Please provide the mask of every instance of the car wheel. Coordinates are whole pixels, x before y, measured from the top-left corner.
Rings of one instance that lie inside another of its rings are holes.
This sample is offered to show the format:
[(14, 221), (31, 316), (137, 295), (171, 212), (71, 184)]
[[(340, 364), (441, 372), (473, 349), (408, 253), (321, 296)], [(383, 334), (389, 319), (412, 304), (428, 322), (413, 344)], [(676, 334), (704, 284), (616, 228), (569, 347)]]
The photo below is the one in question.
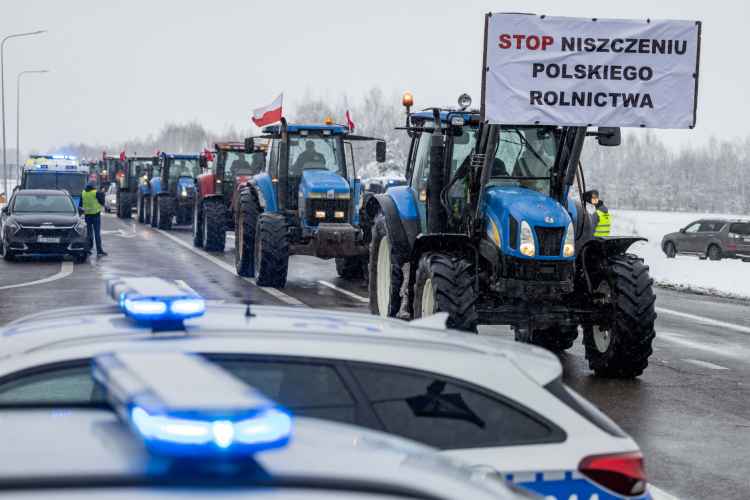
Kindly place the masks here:
[(81, 252), (73, 255), (74, 261), (78, 263), (82, 263), (86, 261), (88, 256), (89, 255), (85, 252)]
[(4, 260), (9, 261), (14, 261), (15, 259), (15, 253), (8, 249), (6, 245), (2, 245), (2, 253)]
[(675, 258), (676, 252), (677, 254), (676, 249), (674, 243), (670, 242), (666, 243), (665, 252), (667, 258)]
[(711, 245), (708, 250), (707, 255), (710, 260), (716, 261), (721, 260), (721, 249), (716, 245)]

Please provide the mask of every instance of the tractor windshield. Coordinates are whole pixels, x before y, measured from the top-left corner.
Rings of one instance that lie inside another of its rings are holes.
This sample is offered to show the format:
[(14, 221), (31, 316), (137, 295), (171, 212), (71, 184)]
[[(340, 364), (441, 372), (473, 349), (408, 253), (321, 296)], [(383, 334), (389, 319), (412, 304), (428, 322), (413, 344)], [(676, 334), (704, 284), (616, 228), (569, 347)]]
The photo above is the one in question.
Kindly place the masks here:
[(143, 166), (148, 162), (151, 160), (132, 160), (128, 163), (130, 163), (130, 174), (131, 178), (135, 178), (138, 174), (138, 170), (143, 170)]
[(224, 176), (226, 180), (232, 180), (238, 175), (258, 175), (265, 169), (265, 158), (266, 154), (264, 151), (251, 154), (245, 154), (244, 152), (228, 151), (224, 165)]
[(306, 136), (296, 135), (289, 140), (289, 176), (301, 177), (304, 170), (319, 169), (328, 170), (346, 178), (343, 156), (343, 143), (340, 135), (326, 135), (311, 132)]
[(176, 181), (180, 178), (196, 178), (201, 172), (198, 159), (172, 158), (169, 165), (169, 186), (177, 186)]
[[(506, 126), (501, 129), (498, 145), (488, 187), (523, 187), (549, 195), (551, 178), (550, 173), (555, 161), (556, 148), (554, 136), (550, 127), (525, 126)], [(453, 140), (452, 173), (467, 160), (476, 143), (477, 127), (465, 127), (460, 136), (456, 135)]]

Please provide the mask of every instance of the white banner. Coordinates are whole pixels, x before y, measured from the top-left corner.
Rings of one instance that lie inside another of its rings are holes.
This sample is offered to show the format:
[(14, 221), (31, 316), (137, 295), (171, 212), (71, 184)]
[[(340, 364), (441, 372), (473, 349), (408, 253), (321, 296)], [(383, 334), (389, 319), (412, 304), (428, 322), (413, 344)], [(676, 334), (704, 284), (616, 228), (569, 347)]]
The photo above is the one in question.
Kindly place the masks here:
[(695, 125), (700, 37), (700, 22), (690, 21), (590, 19), (511, 14), (489, 14), (486, 47), (485, 120), (492, 124), (602, 126), (669, 128), (691, 128)]

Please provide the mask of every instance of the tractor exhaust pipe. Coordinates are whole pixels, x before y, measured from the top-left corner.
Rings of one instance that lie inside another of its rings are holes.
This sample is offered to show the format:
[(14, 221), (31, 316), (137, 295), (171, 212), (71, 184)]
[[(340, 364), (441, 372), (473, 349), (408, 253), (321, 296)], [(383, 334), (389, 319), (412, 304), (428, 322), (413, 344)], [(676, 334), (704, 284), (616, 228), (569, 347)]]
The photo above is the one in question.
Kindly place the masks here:
[(446, 215), (440, 200), (440, 195), (443, 189), (445, 174), (443, 166), (444, 152), (444, 144), (441, 126), (440, 113), (439, 109), (433, 109), (435, 128), (431, 138), (430, 161), (430, 169), (428, 179), (427, 229), (429, 234), (442, 233), (445, 226), (445, 221)]
[(576, 127), (576, 134), (567, 164), (566, 174), (564, 182), (566, 186), (572, 186), (575, 180), (575, 176), (580, 159), (586, 133), (587, 127), (583, 126), (584, 127)]
[(486, 140), (481, 140), (487, 145), (484, 149), (485, 156), (479, 181), (479, 194), (476, 201), (476, 210), (474, 216), (475, 220), (481, 220), (482, 202), (486, 186), (490, 179), (495, 156), (495, 150), (497, 147), (500, 129), (500, 125), (490, 125), (486, 133)]
[(279, 169), (277, 175), (278, 211), (283, 213), (286, 208), (287, 182), (288, 172), (288, 143), (287, 122), (283, 116), (281, 119), (281, 141), (279, 145)]

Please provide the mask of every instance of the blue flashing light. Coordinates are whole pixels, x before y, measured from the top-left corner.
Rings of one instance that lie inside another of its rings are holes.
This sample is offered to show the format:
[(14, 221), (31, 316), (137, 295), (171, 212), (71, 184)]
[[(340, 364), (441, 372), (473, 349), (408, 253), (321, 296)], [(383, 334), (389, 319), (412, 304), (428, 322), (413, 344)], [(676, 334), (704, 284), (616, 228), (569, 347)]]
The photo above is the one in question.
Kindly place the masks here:
[(388, 183), (389, 185), (393, 185), (394, 184), (394, 180), (390, 179), (389, 178)]
[(107, 281), (107, 290), (109, 295), (118, 302), (127, 315), (139, 321), (161, 322), (179, 322), (185, 319), (201, 316), (205, 311), (205, 300), (183, 289), (172, 282), (161, 278), (114, 278)]

